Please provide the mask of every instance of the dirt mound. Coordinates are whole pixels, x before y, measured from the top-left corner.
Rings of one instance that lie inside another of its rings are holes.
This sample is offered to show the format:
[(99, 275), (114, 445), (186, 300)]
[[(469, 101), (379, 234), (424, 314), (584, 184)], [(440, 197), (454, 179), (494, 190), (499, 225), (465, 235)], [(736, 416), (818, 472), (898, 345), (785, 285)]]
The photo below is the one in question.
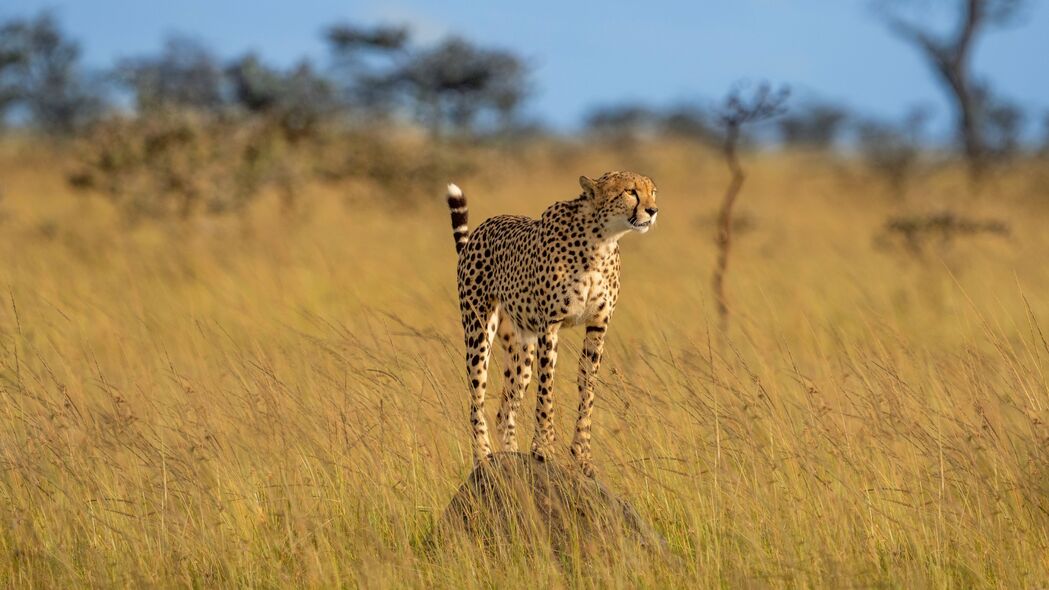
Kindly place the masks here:
[(533, 549), (547, 546), (556, 553), (575, 553), (592, 554), (626, 546), (640, 547), (658, 552), (666, 551), (666, 542), (627, 502), (616, 497), (597, 481), (584, 476), (577, 470), (537, 460), (527, 453), (498, 453), (488, 463), (475, 468), (452, 499), (435, 529), (434, 541), (438, 541), (451, 535), (466, 535), (490, 547), (515, 546), (518, 541)]

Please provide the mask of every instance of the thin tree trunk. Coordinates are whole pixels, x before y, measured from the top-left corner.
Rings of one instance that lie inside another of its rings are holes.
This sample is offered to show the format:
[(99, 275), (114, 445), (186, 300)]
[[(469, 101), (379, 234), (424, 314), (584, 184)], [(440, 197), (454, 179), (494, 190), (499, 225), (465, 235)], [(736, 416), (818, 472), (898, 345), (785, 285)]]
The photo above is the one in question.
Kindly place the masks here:
[(719, 318), (719, 325), (723, 333), (727, 330), (730, 311), (725, 291), (725, 279), (732, 242), (732, 216), (735, 203), (745, 179), (745, 175), (738, 159), (737, 146), (739, 135), (739, 125), (729, 126), (723, 148), (723, 153), (732, 176), (721, 205), (718, 216), (717, 225), (716, 243), (718, 250), (717, 259), (712, 282)]

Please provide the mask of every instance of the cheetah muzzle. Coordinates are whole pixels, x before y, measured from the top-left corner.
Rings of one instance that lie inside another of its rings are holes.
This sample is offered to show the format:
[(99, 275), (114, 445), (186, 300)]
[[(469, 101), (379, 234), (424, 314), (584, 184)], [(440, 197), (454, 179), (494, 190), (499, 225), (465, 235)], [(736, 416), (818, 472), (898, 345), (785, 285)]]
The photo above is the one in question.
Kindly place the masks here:
[(594, 476), (591, 454), (591, 418), (594, 401), (594, 384), (600, 364), (608, 325), (618, 299), (620, 283), (619, 238), (630, 232), (646, 233), (657, 220), (656, 187), (650, 178), (633, 172), (608, 172), (596, 180), (583, 176), (578, 179), (583, 192), (576, 199), (553, 203), (538, 219), (505, 215), (493, 217), (469, 232), (466, 199), (457, 185), (449, 185), (447, 196), (458, 257), (457, 280), (466, 351), (467, 378), (471, 389), (470, 417), (476, 461), (486, 461), (492, 453), (484, 410), (489, 359), (495, 340), (504, 352), (505, 384), (496, 423), (503, 451), (517, 451), (516, 415), (535, 368), (538, 375), (536, 428), (530, 452), (541, 461), (549, 457), (555, 440), (552, 386), (557, 356), (558, 333), (561, 327), (586, 326), (577, 381), (580, 399), (574, 437), (571, 446), (572, 456), (586, 475)]

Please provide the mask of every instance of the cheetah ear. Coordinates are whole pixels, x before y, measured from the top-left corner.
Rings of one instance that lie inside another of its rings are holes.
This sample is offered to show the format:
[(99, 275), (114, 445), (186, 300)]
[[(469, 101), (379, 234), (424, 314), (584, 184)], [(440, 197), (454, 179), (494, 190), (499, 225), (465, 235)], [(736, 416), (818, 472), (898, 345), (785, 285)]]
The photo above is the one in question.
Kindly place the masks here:
[(584, 175), (579, 177), (579, 183), (584, 192), (582, 194), (588, 198), (592, 198), (596, 193), (597, 187), (595, 181)]

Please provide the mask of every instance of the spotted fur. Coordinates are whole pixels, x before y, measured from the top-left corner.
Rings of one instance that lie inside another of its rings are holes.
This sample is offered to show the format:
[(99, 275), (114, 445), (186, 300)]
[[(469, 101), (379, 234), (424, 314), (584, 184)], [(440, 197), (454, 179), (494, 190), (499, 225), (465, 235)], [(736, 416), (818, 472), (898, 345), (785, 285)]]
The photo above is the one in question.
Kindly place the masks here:
[(558, 332), (562, 326), (586, 326), (577, 382), (580, 398), (571, 452), (585, 474), (593, 476), (590, 439), (594, 381), (600, 364), (607, 328), (618, 298), (620, 266), (619, 239), (633, 230), (644, 234), (656, 220), (656, 187), (649, 177), (630, 172), (608, 172), (596, 180), (580, 176), (581, 195), (573, 200), (554, 203), (538, 219), (505, 215), (485, 220), (470, 234), (467, 225), (467, 204), (460, 188), (449, 184), (448, 201), (452, 216), (453, 234), (459, 256), (457, 273), (460, 304), (466, 347), (467, 376), (471, 392), (470, 414), (475, 459), (484, 461), (492, 454), (484, 411), (488, 365), (493, 344), (497, 338), (506, 359), (505, 382), (497, 423), (503, 451), (517, 451), (515, 416), (533, 374), (533, 358), (537, 356), (538, 389), (535, 433), (530, 452), (540, 460), (547, 458), (555, 441), (552, 385), (557, 356)]

